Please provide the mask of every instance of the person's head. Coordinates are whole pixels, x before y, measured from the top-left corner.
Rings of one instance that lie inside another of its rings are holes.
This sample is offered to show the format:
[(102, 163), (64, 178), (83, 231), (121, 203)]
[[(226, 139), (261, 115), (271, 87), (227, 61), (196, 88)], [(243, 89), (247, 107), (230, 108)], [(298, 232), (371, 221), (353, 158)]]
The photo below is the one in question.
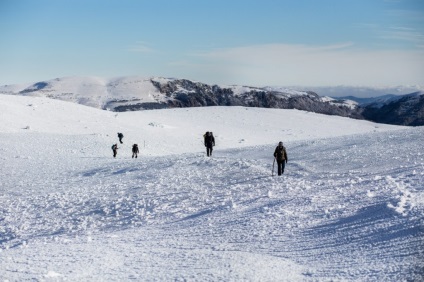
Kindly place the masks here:
[(208, 131), (207, 130), (206, 135), (210, 135), (210, 132)]
[(283, 142), (280, 141), (278, 144), (279, 147), (282, 147), (283, 146)]

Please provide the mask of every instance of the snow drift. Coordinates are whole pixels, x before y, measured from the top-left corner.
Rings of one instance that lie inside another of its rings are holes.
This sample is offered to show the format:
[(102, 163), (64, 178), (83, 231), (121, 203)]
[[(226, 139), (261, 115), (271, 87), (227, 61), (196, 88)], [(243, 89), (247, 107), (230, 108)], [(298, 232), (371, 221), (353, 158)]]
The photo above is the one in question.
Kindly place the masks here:
[[(0, 166), (0, 279), (7, 281), (23, 280), (58, 281), (141, 280), (147, 281), (224, 280), (276, 281), (367, 280), (383, 281), (420, 280), (423, 274), (423, 262), (424, 158), (421, 147), (424, 129), (375, 124), (369, 122), (292, 110), (266, 109), (235, 107), (215, 107), (115, 113), (51, 99), (0, 95)], [(289, 162), (284, 177), (271, 177), (273, 149), (280, 139), (288, 149)], [(206, 158), (201, 136), (206, 130), (213, 131), (217, 142), (212, 158)], [(117, 132), (124, 132), (124, 144), (119, 145), (118, 157), (114, 160), (109, 146), (117, 142)], [(131, 159), (131, 146), (138, 142), (141, 153), (138, 159)]]

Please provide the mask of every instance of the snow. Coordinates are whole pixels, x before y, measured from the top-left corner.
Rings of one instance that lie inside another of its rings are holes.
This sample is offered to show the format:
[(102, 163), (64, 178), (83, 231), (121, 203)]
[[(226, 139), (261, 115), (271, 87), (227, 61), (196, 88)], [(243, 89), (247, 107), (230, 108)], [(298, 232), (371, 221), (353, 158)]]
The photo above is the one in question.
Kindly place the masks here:
[(284, 93), (284, 96), (287, 97), (305, 96), (310, 95), (305, 91), (301, 91), (284, 87), (265, 87), (264, 89), (268, 91), (273, 91), (280, 92)]
[(337, 100), (331, 97), (325, 96), (323, 97), (321, 97), (321, 101), (330, 103), (331, 104), (336, 105), (340, 105), (341, 103), (340, 101), (342, 101), (342, 104), (343, 106), (348, 107), (352, 109), (354, 109), (358, 106), (358, 102), (352, 101), (353, 100), (343, 99), (337, 99)]
[(301, 96), (306, 96), (309, 94), (308, 93), (304, 91), (300, 91), (292, 89), (285, 87), (264, 87), (262, 88), (246, 86), (233, 85), (229, 86), (227, 85), (222, 85), (221, 88), (230, 88), (233, 92), (235, 96), (239, 96), (252, 91), (259, 91), (257, 92), (266, 91), (270, 91), (282, 93), (279, 95), (281, 98), (285, 98), (287, 99), (292, 97)]
[(164, 98), (157, 89), (151, 82), (151, 78), (143, 78), (135, 76), (133, 77), (125, 77), (114, 79), (110, 79), (107, 86), (108, 86), (109, 99), (122, 100), (135, 100), (138, 102), (165, 102)]
[(147, 78), (135, 76), (129, 76), (127, 77), (110, 78), (92, 77), (67, 77), (50, 80), (29, 85), (22, 85), (0, 86), (0, 93), (7, 94), (44, 97), (79, 103), (80, 104), (101, 109), (107, 108), (111, 102), (114, 106), (135, 104), (143, 102), (164, 102), (165, 98), (151, 82), (151, 78)]
[[(109, 110), (117, 107), (127, 108), (134, 106), (139, 109), (141, 103), (167, 104), (168, 101), (174, 99), (173, 95), (169, 96), (161, 92), (155, 85), (160, 84), (163, 86), (170, 82), (178, 80), (174, 78), (127, 76), (114, 78), (88, 77), (67, 77), (44, 81), (31, 84), (9, 85), (0, 86), (0, 94), (32, 96), (35, 97), (46, 97), (80, 104), (96, 108)], [(272, 91), (272, 93), (282, 99), (289, 99), (295, 97), (312, 95), (307, 92), (283, 87), (266, 87), (262, 88), (246, 86), (230, 85), (220, 85), (221, 88), (231, 89), (236, 97), (245, 95), (251, 92), (257, 92)], [(186, 93), (184, 94), (196, 93), (196, 91), (187, 89), (177, 83), (176, 93)], [(350, 102), (343, 103), (338, 102), (338, 106), (356, 107)], [(329, 97), (323, 97), (322, 101), (328, 101)], [(201, 84), (203, 83), (192, 81), (194, 83)]]
[(220, 87), (222, 88), (231, 89), (233, 92), (235, 96), (240, 96), (246, 93), (253, 91), (261, 91), (261, 89), (259, 88), (246, 86), (234, 85), (221, 85)]
[[(424, 273), (423, 267), (424, 155), (422, 151), (423, 127), (401, 127), (292, 110), (227, 107), (190, 108), (116, 113), (47, 98), (0, 95), (0, 256), (0, 281), (38, 281), (238, 281), (419, 281)], [(271, 176), (274, 147), (283, 140), (288, 152), (289, 161), (283, 177)], [(201, 136), (207, 130), (214, 132), (217, 141), (212, 158), (206, 158)], [(122, 132), (124, 137), (116, 159), (112, 158), (111, 145), (118, 142), (117, 132)], [(139, 159), (131, 159), (131, 146), (138, 142), (140, 149)]]

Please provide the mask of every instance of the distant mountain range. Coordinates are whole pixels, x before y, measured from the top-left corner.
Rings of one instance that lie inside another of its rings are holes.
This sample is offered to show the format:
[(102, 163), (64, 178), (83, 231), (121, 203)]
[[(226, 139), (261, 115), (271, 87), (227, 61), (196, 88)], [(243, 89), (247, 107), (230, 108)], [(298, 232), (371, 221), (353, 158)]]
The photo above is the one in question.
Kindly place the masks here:
[(73, 102), (101, 109), (119, 112), (181, 107), (228, 106), (262, 107), (269, 108), (295, 109), (330, 115), (335, 115), (392, 124), (417, 126), (424, 125), (424, 92), (420, 91), (404, 95), (384, 95), (372, 98), (360, 98), (353, 96), (340, 97), (335, 93), (346, 94), (346, 88), (338, 93), (335, 88), (319, 88), (321, 95), (333, 94), (331, 96), (320, 96), (314, 91), (305, 91), (291, 88), (273, 87), (227, 86), (210, 85), (185, 79), (180, 79), (156, 77), (147, 78), (135, 77), (125, 77), (110, 79), (94, 77), (66, 77), (29, 84), (0, 86), (0, 94), (32, 96), (41, 96)]

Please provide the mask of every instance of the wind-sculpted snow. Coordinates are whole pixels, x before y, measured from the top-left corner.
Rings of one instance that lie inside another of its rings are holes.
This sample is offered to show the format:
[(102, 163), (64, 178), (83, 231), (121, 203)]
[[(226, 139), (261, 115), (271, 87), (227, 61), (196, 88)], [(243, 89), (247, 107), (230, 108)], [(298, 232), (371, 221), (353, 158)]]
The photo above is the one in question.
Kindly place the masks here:
[(184, 280), (313, 281), (343, 280), (366, 281), (419, 281), (424, 273), (423, 268), (424, 156), (421, 145), (424, 128), (316, 139), (296, 140), (285, 142), (290, 157), (284, 177), (271, 176), (274, 145), (260, 145), (242, 148), (215, 149), (213, 157), (209, 159), (199, 152), (152, 157), (141, 154), (138, 159), (130, 159), (130, 145), (123, 145), (116, 159), (99, 147), (109, 144), (103, 135), (68, 135), (31, 132), (0, 134), (1, 151), (0, 242), (0, 278), (11, 281), (38, 280), (98, 281), (105, 280), (180, 281)]

